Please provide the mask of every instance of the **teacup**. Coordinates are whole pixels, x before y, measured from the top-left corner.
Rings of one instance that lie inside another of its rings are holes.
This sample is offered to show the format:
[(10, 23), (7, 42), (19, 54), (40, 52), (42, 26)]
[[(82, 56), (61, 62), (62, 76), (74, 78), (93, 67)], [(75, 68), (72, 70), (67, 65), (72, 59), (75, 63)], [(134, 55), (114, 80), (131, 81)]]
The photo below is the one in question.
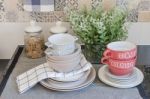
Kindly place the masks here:
[(107, 64), (111, 73), (117, 75), (121, 76), (122, 75), (126, 75), (132, 72), (136, 62), (136, 57), (132, 59), (128, 60), (117, 60), (109, 58), (103, 57), (101, 60), (101, 61), (103, 64)]
[(110, 43), (107, 45), (107, 49), (105, 50), (103, 55), (105, 56), (103, 57), (108, 57), (113, 59), (124, 60), (132, 59), (132, 58), (136, 57), (137, 52), (137, 48), (135, 44), (125, 41), (118, 41)]
[(48, 38), (48, 42), (45, 43), (46, 46), (52, 48), (54, 51), (55, 49), (56, 54), (58, 51), (58, 55), (60, 53), (64, 53), (62, 52), (66, 51), (65, 55), (73, 53), (75, 49), (75, 41), (79, 40), (78, 39), (78, 38), (69, 34), (57, 34), (53, 35)]

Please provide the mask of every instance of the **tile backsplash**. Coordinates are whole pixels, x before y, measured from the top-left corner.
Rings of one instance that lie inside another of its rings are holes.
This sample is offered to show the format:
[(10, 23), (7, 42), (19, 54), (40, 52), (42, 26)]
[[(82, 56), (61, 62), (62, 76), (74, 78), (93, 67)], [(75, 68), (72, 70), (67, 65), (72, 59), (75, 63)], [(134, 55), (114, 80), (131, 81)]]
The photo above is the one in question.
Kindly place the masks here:
[[(73, 8), (73, 9), (77, 9), (81, 8), (78, 6), (83, 6), (80, 4), (84, 4), (83, 0), (55, 0), (55, 11), (49, 12), (40, 12), (42, 13), (36, 12), (27, 12), (23, 9), (23, 5), (22, 0), (0, 0), (0, 22), (27, 22), (32, 19), (36, 19), (37, 22), (54, 22), (60, 20), (64, 21), (63, 20), (65, 15), (64, 15), (63, 11), (64, 7)], [(119, 6), (125, 9), (129, 9), (130, 10), (129, 13), (128, 20), (134, 22), (146, 20), (146, 21), (150, 21), (150, 0), (114, 0), (116, 7), (117, 6)], [(91, 6), (91, 8), (94, 8), (102, 2), (102, 0), (86, 0), (86, 2), (89, 2)], [(144, 13), (143, 12), (141, 16), (141, 13), (143, 11), (147, 11), (146, 14), (146, 17), (143, 15), (146, 13)], [(138, 19), (138, 15), (140, 14), (140, 19)], [(107, 3), (108, 2), (104, 3), (107, 4)], [(107, 1), (109, 0), (105, 0)], [(148, 18), (146, 19), (144, 18)]]

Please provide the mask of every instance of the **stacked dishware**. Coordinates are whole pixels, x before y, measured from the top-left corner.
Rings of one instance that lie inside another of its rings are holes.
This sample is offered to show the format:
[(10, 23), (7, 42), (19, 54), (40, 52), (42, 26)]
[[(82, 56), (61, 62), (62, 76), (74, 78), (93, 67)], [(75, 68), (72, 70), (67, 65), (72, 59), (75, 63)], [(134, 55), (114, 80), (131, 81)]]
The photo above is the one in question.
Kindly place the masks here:
[(99, 78), (105, 83), (112, 86), (122, 88), (128, 88), (136, 86), (142, 82), (144, 77), (142, 73), (139, 69), (135, 67), (137, 55), (137, 48), (135, 44), (125, 41), (116, 41), (118, 42), (113, 42), (108, 44), (106, 49), (103, 54), (104, 57), (101, 60), (102, 63), (105, 64), (107, 64), (100, 68), (99, 73)]
[[(95, 77), (96, 74), (94, 69), (89, 62), (87, 62), (84, 56), (81, 52), (81, 46), (77, 43), (75, 42), (79, 39), (78, 38), (69, 34), (54, 34), (48, 38), (48, 42), (47, 42), (44, 44), (48, 47), (45, 51), (47, 63), (51, 69), (52, 68), (55, 71), (64, 75), (64, 77), (54, 77), (46, 79), (40, 82), (41, 84), (47, 88), (54, 90), (61, 91), (68, 91), (77, 90), (85, 87), (89, 85), (94, 81)], [(65, 74), (67, 74), (70, 73), (70, 76), (66, 76), (65, 78)]]

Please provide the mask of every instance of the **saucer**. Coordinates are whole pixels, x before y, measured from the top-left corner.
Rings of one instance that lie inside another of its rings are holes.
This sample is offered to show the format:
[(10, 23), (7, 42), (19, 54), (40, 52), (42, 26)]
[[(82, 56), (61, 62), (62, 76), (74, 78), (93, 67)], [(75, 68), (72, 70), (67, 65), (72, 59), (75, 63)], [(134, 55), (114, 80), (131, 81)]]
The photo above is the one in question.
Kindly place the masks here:
[(132, 78), (131, 76), (131, 78), (133, 79), (127, 79), (128, 78), (129, 78), (131, 75), (130, 76), (126, 76), (128, 77), (125, 79), (120, 79), (122, 80), (118, 79), (120, 80), (112, 78), (107, 75), (106, 74), (107, 71), (106, 71), (108, 67), (109, 66), (105, 65), (101, 67), (98, 72), (99, 79), (106, 84), (114, 87), (121, 88), (131, 88), (136, 86), (140, 84), (140, 82), (141, 84), (144, 78), (144, 77), (143, 73), (137, 68), (135, 66), (133, 71), (134, 73), (132, 75), (135, 74), (133, 75), (136, 76)]
[(120, 80), (129, 80), (133, 79), (137, 77), (137, 75), (136, 72), (137, 74), (136, 69), (133, 69), (133, 72), (129, 74), (121, 76), (114, 75), (110, 72), (108, 68), (105, 68), (105, 75), (111, 79)]
[(40, 82), (40, 84), (49, 89), (57, 91), (72, 91), (82, 89), (90, 85), (94, 80), (96, 76), (96, 72), (94, 68), (91, 68), (90, 73), (86, 79), (84, 80), (82, 79), (78, 81), (81, 82), (75, 85), (69, 86), (63, 86), (63, 88), (60, 88), (60, 86), (54, 86), (47, 81), (49, 80), (44, 80)]

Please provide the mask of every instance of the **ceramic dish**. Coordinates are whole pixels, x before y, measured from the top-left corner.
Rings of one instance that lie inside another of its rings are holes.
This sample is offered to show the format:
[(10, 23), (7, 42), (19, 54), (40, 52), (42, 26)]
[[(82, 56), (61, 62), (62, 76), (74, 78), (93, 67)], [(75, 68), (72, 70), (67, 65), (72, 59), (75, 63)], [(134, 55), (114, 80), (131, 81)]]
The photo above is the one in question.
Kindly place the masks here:
[(136, 78), (134, 81), (125, 83), (119, 83), (115, 81), (111, 81), (105, 74), (106, 70), (105, 72), (106, 69), (104, 68), (108, 68), (107, 65), (105, 65), (101, 67), (98, 72), (99, 79), (106, 84), (114, 87), (121, 88), (131, 88), (136, 86), (140, 84), (140, 82), (141, 84), (144, 78), (143, 73), (137, 68), (136, 67), (134, 68), (137, 73), (136, 74), (137, 77)]
[(84, 73), (84, 72), (77, 75), (75, 75), (71, 77), (66, 77), (54, 78), (50, 78), (53, 80), (63, 82), (71, 82), (79, 80), (84, 74)]
[[(79, 80), (84, 74), (85, 76), (85, 72), (84, 72), (80, 73), (80, 74), (68, 77), (64, 77), (56, 78), (50, 78), (56, 81), (65, 82), (70, 82)], [(75, 68), (74, 71), (81, 69), (80, 68), (80, 66), (79, 66)]]
[(55, 50), (51, 48), (47, 48), (45, 51), (46, 54), (49, 55), (60, 56), (69, 55), (67, 54), (71, 54), (75, 51), (71, 52), (73, 51), (69, 49), (67, 50), (63, 50), (63, 49), (59, 51), (57, 50)]
[(80, 57), (81, 51), (81, 46), (78, 44), (76, 44), (76, 48), (74, 52), (72, 54), (60, 56), (51, 55), (51, 53), (49, 56), (48, 52), (45, 52), (47, 57), (47, 59), (52, 60), (58, 61), (62, 61), (72, 59), (75, 57)]
[[(133, 72), (129, 74), (126, 75), (123, 75), (123, 76), (116, 76), (116, 75), (114, 75), (109, 70), (108, 68), (105, 68), (105, 74), (106, 74), (106, 76), (110, 77), (110, 78), (112, 78), (112, 79), (116, 79), (116, 80), (129, 80), (132, 79), (136, 77), (136, 74), (135, 73), (137, 72), (135, 71), (136, 69), (133, 69)], [(108, 67), (108, 66), (107, 66)]]
[(78, 66), (80, 62), (81, 58), (78, 59), (71, 62), (68, 62), (66, 59), (66, 62), (61, 62), (63, 63), (59, 62), (54, 62), (56, 63), (49, 61), (47, 61), (47, 62), (51, 68), (55, 70), (55, 71), (62, 72), (72, 72), (70, 71), (74, 70), (74, 68)]
[(94, 68), (91, 68), (90, 74), (89, 75), (86, 80), (82, 83), (78, 85), (67, 88), (61, 89), (60, 88), (55, 86), (55, 87), (48, 83), (47, 80), (44, 80), (40, 82), (40, 84), (49, 89), (57, 91), (72, 91), (82, 89), (90, 85), (94, 80), (96, 76), (96, 72)]
[(67, 52), (66, 53), (66, 54), (70, 54), (74, 52), (75, 48), (75, 43), (78, 39), (78, 38), (69, 34), (55, 34), (53, 35), (48, 38), (48, 42), (45, 43), (46, 46), (51, 48), (55, 50), (56, 52), (60, 52), (61, 53), (63, 51)]
[(70, 87), (79, 85), (83, 83), (87, 78), (90, 73), (90, 70), (87, 70), (89, 71), (84, 72), (84, 74), (81, 78), (76, 81), (72, 82), (60, 82), (55, 80), (49, 79), (48, 78), (48, 83), (55, 87), (59, 87), (61, 89), (69, 88)]

